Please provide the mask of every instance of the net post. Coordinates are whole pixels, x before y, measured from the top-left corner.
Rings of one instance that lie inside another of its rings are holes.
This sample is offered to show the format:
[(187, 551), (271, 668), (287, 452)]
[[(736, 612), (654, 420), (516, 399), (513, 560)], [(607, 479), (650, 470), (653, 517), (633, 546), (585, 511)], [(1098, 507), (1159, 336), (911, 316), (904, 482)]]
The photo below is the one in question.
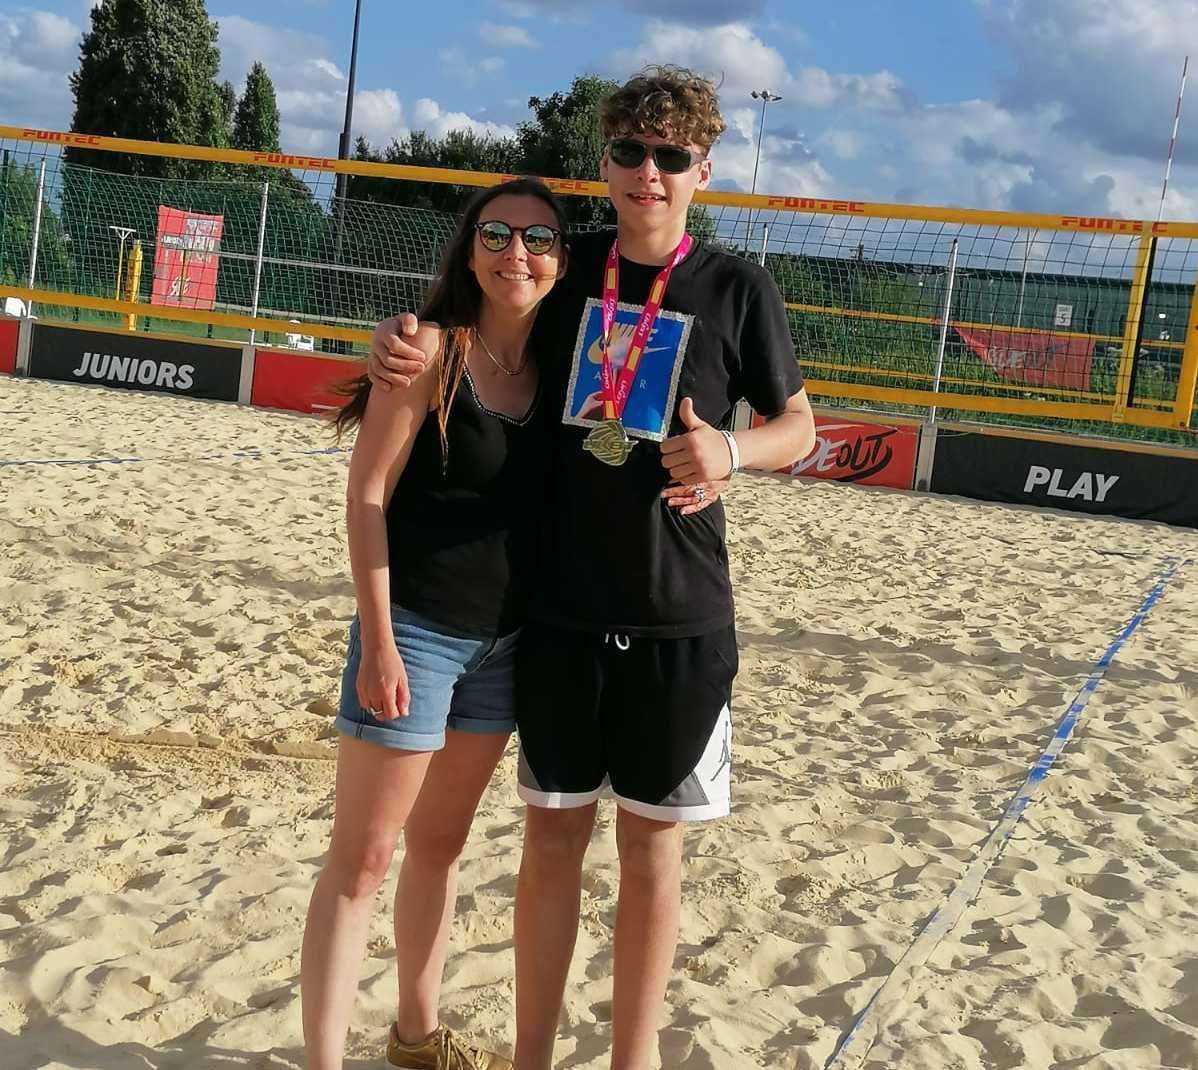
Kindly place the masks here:
[[(264, 244), (269, 196), (270, 184), (268, 181), (263, 184), (256, 252), (251, 317), (257, 318), (259, 310), (260, 289), (264, 258)], [(249, 339), (250, 347), (256, 344), (256, 328), (251, 328)]]
[(1184, 428), (1190, 425), (1193, 415), (1196, 391), (1198, 391), (1198, 275), (1196, 275), (1192, 292), (1192, 296), (1187, 324), (1187, 333), (1179, 375), (1173, 414), (1177, 426)]
[[(40, 165), (36, 196), (35, 210), (28, 276), (28, 288), (33, 289), (35, 285), (37, 261), (39, 250), (44, 201), (45, 178), (47, 160), (43, 157)], [(28, 314), (32, 319), (33, 311), (33, 306), (31, 301), (27, 308)]]
[(763, 268), (766, 263), (768, 241), (770, 228), (768, 223), (763, 224), (761, 247), (759, 263)]
[[(949, 323), (950, 319), (959, 248), (959, 239), (953, 238), (948, 265), (943, 311), (942, 313), (932, 388), (934, 394), (939, 393), (940, 389)], [(937, 418), (937, 407), (933, 404), (929, 410), (927, 420), (929, 424), (934, 425)]]
[(1116, 423), (1123, 423), (1130, 400), (1137, 354), (1142, 334), (1143, 311), (1147, 296), (1149, 277), (1152, 265), (1156, 239), (1150, 229), (1139, 240), (1135, 272), (1131, 281), (1120, 362), (1115, 385), (1115, 399), (1111, 414), (1111, 420)]

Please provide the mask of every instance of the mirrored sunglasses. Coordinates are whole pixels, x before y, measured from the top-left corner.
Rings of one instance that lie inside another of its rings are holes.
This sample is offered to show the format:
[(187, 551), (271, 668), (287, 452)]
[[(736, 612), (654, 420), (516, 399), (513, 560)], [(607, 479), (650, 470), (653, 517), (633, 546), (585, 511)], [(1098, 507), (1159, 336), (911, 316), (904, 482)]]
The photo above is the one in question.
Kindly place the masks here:
[(501, 252), (509, 246), (515, 233), (519, 233), (525, 248), (530, 255), (546, 255), (554, 248), (560, 237), (560, 231), (548, 225), (536, 224), (525, 227), (514, 227), (501, 220), (479, 222), (475, 225), (483, 246), (491, 252)]
[(633, 138), (615, 138), (609, 144), (609, 159), (622, 168), (632, 169), (640, 167), (651, 152), (656, 167), (660, 172), (670, 174), (682, 174), (704, 159), (706, 155), (695, 153), (686, 146), (668, 144), (650, 145)]

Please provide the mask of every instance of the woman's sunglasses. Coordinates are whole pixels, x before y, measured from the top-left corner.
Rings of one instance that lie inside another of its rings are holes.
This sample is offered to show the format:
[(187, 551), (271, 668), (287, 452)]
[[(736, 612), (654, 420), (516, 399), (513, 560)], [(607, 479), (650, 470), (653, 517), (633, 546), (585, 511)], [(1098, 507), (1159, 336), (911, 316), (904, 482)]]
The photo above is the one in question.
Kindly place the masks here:
[(640, 167), (651, 152), (656, 167), (660, 172), (670, 174), (682, 174), (704, 159), (704, 155), (695, 153), (686, 146), (668, 144), (650, 145), (633, 138), (614, 138), (609, 144), (608, 148), (610, 160), (622, 168), (633, 169)]
[(556, 245), (560, 237), (560, 231), (548, 225), (536, 224), (525, 227), (514, 227), (502, 221), (495, 220), (476, 223), (476, 228), (483, 246), (490, 252), (501, 252), (510, 245), (515, 233), (520, 233), (525, 248), (529, 254), (538, 256), (548, 254)]

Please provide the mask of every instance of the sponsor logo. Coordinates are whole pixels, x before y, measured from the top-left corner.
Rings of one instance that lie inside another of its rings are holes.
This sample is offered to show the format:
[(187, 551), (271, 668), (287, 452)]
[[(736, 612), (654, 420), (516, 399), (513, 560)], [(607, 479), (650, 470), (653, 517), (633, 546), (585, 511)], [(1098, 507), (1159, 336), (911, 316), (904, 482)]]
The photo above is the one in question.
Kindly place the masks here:
[(865, 211), (865, 203), (857, 201), (831, 200), (811, 198), (771, 196), (767, 199), (767, 205), (771, 207), (840, 213), (860, 213)]
[(1061, 218), (1061, 225), (1066, 228), (1121, 233), (1141, 233), (1143, 229), (1143, 222), (1138, 220), (1122, 219), (1099, 217), (1081, 217), (1069, 216)]
[(32, 129), (23, 129), (22, 133), (24, 137), (38, 141), (68, 145), (98, 145), (101, 139), (97, 136), (78, 133), (47, 131)]
[(873, 433), (862, 433), (862, 424), (822, 424), (818, 426), (816, 444), (812, 453), (792, 467), (791, 473), (795, 475), (813, 474), (818, 475), (838, 471), (837, 480), (848, 482), (864, 480), (886, 469), (894, 457), (894, 451), (888, 440), (899, 432), (897, 428), (878, 427)]
[(172, 362), (133, 358), (97, 352), (85, 351), (79, 366), (71, 371), (74, 376), (98, 382), (120, 382), (128, 385), (171, 389), (184, 391), (193, 386), (195, 367), (189, 364), (177, 365)]
[(335, 170), (335, 161), (327, 158), (291, 155), (279, 153), (254, 153), (253, 158), (255, 163), (284, 167), (308, 169)]
[(1031, 465), (1023, 489), (1025, 494), (1030, 494), (1043, 486), (1046, 496), (1071, 500), (1078, 498), (1091, 502), (1103, 503), (1109, 492), (1119, 480), (1121, 476), (1085, 471), (1081, 472), (1066, 490), (1064, 485), (1065, 469)]

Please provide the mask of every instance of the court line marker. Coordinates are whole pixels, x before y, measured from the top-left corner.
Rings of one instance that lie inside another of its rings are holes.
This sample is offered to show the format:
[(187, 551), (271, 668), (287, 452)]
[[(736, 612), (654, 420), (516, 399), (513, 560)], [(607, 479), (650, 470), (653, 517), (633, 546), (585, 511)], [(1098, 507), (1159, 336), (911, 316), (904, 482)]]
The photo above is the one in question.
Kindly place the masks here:
[(314, 450), (274, 451), (242, 450), (192, 456), (130, 457), (115, 456), (94, 458), (42, 459), (0, 459), (0, 467), (33, 466), (75, 466), (193, 461), (197, 462), (219, 460), (232, 458), (236, 460), (254, 460), (284, 456), (325, 456), (350, 453), (351, 447), (330, 447)]
[(899, 999), (904, 995), (913, 974), (926, 963), (943, 938), (951, 932), (980, 891), (984, 879), (1002, 853), (1014, 829), (1071, 736), (1084, 710), (1120, 649), (1135, 632), (1181, 568), (1190, 562), (1167, 558), (1161, 562), (1164, 568), (1157, 582), (1120, 634), (1112, 641), (1068, 707), (1053, 736), (954, 890), (936, 911), (866, 1005), (825, 1066), (825, 1070), (858, 1070)]

